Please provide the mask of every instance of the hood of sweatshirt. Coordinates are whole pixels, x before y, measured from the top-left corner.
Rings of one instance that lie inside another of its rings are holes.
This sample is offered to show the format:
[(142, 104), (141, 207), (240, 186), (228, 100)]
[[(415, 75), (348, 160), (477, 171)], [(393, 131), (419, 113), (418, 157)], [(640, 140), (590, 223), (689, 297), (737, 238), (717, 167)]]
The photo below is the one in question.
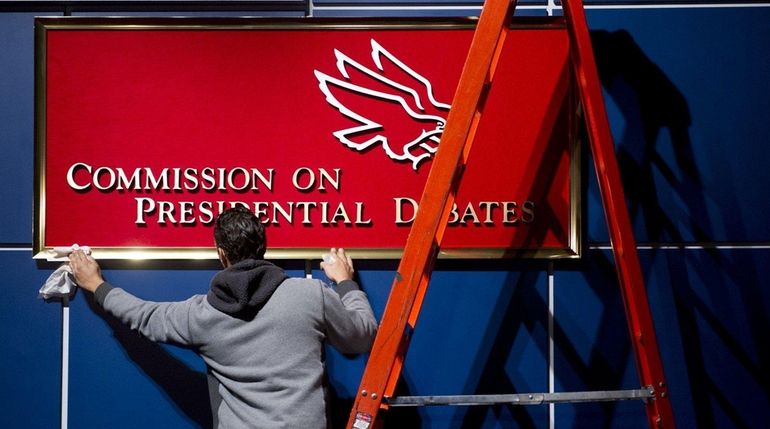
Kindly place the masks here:
[(216, 309), (234, 317), (245, 320), (252, 320), (279, 286), (288, 276), (282, 269), (267, 261), (263, 260), (248, 259), (237, 263), (221, 271), (212, 279), (209, 291), (207, 295), (207, 301)]

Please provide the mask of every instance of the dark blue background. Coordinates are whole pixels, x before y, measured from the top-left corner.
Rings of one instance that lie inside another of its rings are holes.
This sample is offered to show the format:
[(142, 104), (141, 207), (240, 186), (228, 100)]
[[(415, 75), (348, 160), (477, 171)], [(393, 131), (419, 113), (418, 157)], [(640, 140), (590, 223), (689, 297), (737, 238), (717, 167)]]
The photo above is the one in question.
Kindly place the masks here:
[[(765, 217), (770, 211), (765, 170), (769, 165), (767, 124), (770, 119), (770, 5), (756, 7), (616, 9), (591, 9), (587, 12), (620, 161), (642, 263), (677, 422), (680, 428), (761, 428), (770, 420), (767, 332), (770, 295), (763, 281), (770, 272), (770, 224)], [(61, 305), (40, 300), (36, 292), (55, 267), (31, 260), (33, 180), (33, 16), (53, 13), (31, 9), (28, 3), (10, 8), (0, 3), (0, 267), (5, 282), (0, 310), (0, 428), (50, 428), (59, 425)], [(534, 392), (548, 390), (547, 282), (545, 262), (489, 261), (440, 261), (435, 272), (408, 355), (399, 392), (417, 395)], [(99, 314), (86, 294), (78, 293), (71, 305), (70, 428), (206, 427), (210, 419), (201, 361), (189, 350), (151, 344)], [(593, 171), (588, 169), (585, 197), (588, 250), (583, 260), (555, 262), (555, 366), (557, 391), (639, 388), (612, 259), (605, 247), (608, 238)], [(212, 263), (107, 263), (104, 274), (113, 282), (146, 299), (176, 300), (204, 291), (216, 268)], [(503, 427), (548, 428), (548, 406), (464, 408), (444, 407), (394, 410), (388, 414), (388, 427)], [(556, 405), (556, 428), (647, 428), (643, 406), (640, 402)], [(365, 359), (345, 357), (331, 350), (327, 358), (337, 421), (344, 421), (363, 369)], [(360, 279), (380, 317), (395, 271), (396, 262), (358, 261)], [(353, 15), (456, 14), (460, 12), (356, 11)], [(91, 5), (109, 15), (124, 12), (105, 3)], [(302, 275), (302, 263), (286, 261), (292, 275)], [(352, 14), (318, 7), (316, 16)]]

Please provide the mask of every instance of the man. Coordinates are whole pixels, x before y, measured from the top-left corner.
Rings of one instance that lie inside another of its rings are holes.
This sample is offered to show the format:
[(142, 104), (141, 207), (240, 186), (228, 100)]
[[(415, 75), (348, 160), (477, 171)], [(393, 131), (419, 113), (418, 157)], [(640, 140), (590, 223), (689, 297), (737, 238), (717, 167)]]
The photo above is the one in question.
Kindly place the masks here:
[(266, 245), (264, 228), (255, 215), (246, 208), (237, 207), (223, 212), (216, 221), (214, 235), (219, 257), (224, 269), (214, 276), (207, 295), (196, 295), (183, 302), (158, 303), (142, 300), (104, 281), (96, 260), (81, 251), (72, 252), (70, 261), (75, 279), (80, 287), (94, 293), (95, 301), (109, 313), (151, 340), (193, 347), (206, 362), (210, 375), (216, 379), (218, 393), (210, 395), (216, 428), (326, 428), (326, 401), (324, 385), (323, 341), (327, 340), (343, 353), (360, 353), (369, 351), (377, 329), (377, 323), (366, 296), (352, 279), (353, 273), (352, 260), (343, 249), (331, 249), (330, 257), (320, 265), (329, 279), (337, 283), (335, 291), (318, 280), (288, 277), (283, 270), (263, 259)]

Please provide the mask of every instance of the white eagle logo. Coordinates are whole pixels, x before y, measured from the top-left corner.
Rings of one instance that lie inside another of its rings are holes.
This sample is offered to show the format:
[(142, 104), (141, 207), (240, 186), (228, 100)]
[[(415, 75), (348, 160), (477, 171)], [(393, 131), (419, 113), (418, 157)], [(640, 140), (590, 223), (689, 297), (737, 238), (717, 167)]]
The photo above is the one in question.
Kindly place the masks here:
[[(318, 70), (314, 70), (320, 89), (324, 94), (327, 102), (345, 116), (358, 124), (332, 133), (343, 144), (357, 151), (362, 151), (381, 144), (389, 158), (401, 162), (410, 162), (415, 171), (421, 162), (428, 160), (436, 151), (446, 120), (446, 114), (450, 108), (449, 104), (439, 102), (434, 98), (432, 85), (428, 80), (397, 58), (372, 38), (371, 43), (371, 58), (377, 70), (366, 67), (335, 48), (336, 66), (342, 78), (336, 78)], [(381, 120), (374, 119), (378, 113)], [(390, 123), (384, 124), (387, 117)]]

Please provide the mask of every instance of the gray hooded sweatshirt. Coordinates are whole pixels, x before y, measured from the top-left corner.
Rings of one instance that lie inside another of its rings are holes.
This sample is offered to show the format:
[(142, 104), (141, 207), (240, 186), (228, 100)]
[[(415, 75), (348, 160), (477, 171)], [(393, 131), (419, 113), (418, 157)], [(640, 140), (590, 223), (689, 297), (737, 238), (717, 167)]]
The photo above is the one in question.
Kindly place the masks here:
[(206, 362), (210, 375), (216, 379), (216, 391), (211, 396), (215, 427), (231, 429), (242, 428), (323, 428), (327, 427), (323, 344), (326, 339), (342, 353), (362, 353), (370, 350), (377, 328), (377, 323), (366, 296), (354, 281), (343, 281), (333, 290), (319, 280), (290, 278), (279, 268), (263, 260), (246, 260), (223, 270), (214, 277), (208, 295), (196, 295), (184, 301), (162, 303), (145, 301), (105, 282), (95, 291), (95, 299), (105, 310), (150, 340), (193, 347)]

